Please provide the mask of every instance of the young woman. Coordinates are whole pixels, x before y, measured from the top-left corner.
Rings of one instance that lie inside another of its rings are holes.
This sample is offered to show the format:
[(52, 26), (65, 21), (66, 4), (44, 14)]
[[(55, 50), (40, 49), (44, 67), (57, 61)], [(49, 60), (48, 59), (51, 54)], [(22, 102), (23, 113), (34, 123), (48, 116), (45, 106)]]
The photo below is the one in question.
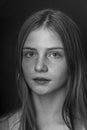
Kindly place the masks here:
[[(35, 13), (27, 19), (21, 29), (18, 40), (18, 47), (16, 52), (17, 54), (17, 73), (16, 73), (18, 89), (22, 104), (21, 112), (15, 114), (20, 116), (16, 116), (16, 120), (13, 124), (11, 128), (12, 130), (16, 129), (23, 130), (86, 130), (87, 128), (86, 124), (87, 124), (87, 86), (87, 74), (86, 65), (87, 67), (84, 51), (83, 44), (83, 40), (80, 32), (76, 24), (65, 14), (59, 11), (50, 9), (46, 9)], [(9, 120), (13, 119), (13, 115)]]

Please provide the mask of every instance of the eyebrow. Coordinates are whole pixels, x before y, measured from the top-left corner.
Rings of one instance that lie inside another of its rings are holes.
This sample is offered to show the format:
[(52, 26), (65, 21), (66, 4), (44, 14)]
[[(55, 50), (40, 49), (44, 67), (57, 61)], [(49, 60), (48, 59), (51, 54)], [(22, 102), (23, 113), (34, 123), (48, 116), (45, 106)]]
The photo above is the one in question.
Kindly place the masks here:
[[(53, 48), (48, 48), (46, 49), (47, 51), (57, 49), (63, 50), (63, 47), (51, 47)], [(36, 51), (38, 49), (31, 47), (23, 47), (23, 50), (31, 50)]]

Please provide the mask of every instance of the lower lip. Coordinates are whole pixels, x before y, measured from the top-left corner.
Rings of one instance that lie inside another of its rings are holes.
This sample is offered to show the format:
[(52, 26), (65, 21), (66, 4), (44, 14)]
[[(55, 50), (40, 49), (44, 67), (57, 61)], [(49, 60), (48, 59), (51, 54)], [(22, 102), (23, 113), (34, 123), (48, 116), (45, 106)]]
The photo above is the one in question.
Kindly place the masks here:
[(43, 80), (43, 81), (38, 80), (34, 80), (34, 82), (36, 82), (38, 84), (43, 85), (49, 83), (50, 81)]

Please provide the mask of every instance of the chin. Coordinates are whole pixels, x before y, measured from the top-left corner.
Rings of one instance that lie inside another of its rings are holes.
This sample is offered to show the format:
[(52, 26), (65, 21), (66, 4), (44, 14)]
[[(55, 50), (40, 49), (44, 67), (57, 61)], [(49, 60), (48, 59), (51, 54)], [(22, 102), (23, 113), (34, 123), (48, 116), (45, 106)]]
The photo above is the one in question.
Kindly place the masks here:
[(50, 84), (46, 85), (48, 84), (44, 85), (37, 85), (33, 83), (32, 83), (29, 85), (32, 92), (33, 93), (37, 94), (38, 95), (44, 95), (42, 96), (47, 95), (56, 94), (58, 91), (58, 93), (62, 91), (63, 91), (64, 87), (65, 89), (65, 84), (62, 84), (62, 82), (59, 86), (54, 84), (55, 83)]
[(40, 86), (36, 87), (35, 85), (35, 88), (32, 88), (32, 92), (38, 95), (46, 95), (50, 93), (52, 91), (50, 89), (44, 86), (45, 87)]

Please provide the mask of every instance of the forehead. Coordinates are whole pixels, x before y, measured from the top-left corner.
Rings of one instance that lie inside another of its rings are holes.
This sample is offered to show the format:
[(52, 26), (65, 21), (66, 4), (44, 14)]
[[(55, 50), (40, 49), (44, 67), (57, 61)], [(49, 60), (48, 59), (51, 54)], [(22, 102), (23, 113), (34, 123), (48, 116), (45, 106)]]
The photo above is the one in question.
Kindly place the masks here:
[(55, 31), (45, 28), (39, 28), (41, 29), (37, 29), (31, 32), (30, 33), (27, 38), (25, 42), (24, 47), (37, 47), (35, 48), (39, 47), (44, 48), (59, 47), (63, 47), (62, 42), (60, 37)]

